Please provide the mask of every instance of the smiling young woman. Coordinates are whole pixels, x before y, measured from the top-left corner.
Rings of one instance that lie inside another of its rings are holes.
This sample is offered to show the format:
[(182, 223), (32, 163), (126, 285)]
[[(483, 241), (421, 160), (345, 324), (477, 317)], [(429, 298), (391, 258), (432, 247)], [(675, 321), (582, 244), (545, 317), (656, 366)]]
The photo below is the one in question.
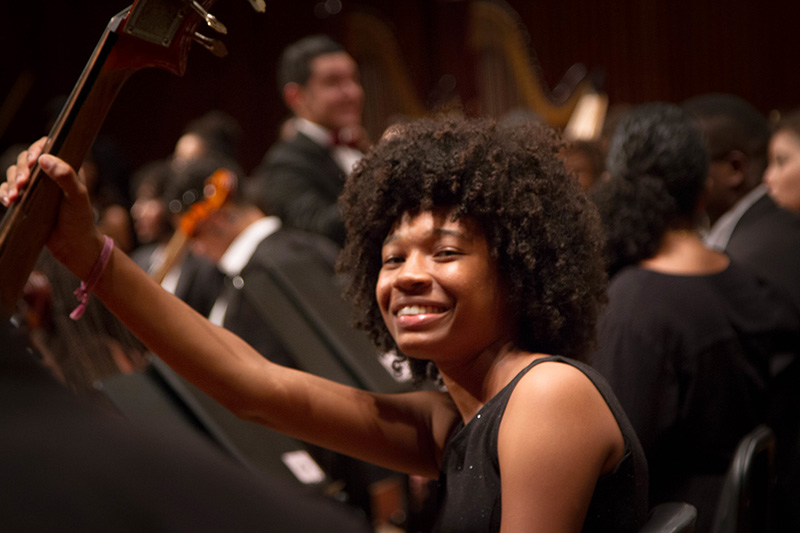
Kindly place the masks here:
[[(349, 236), (339, 266), (349, 279), (347, 294), (355, 305), (357, 325), (369, 331), (378, 346), (409, 356), (416, 373), (437, 376), (444, 388), (393, 395), (369, 393), (271, 363), (230, 332), (216, 327), (160, 288), (122, 253), (114, 251), (94, 292), (162, 359), (238, 415), (295, 437), (390, 468), (439, 480), (437, 531), (484, 532), (638, 531), (647, 515), (647, 467), (641, 447), (624, 412), (601, 376), (580, 361), (591, 346), (606, 288), (598, 216), (558, 158), (559, 141), (553, 130), (537, 125), (504, 127), (485, 120), (431, 119), (400, 126), (362, 160), (348, 179), (341, 202)], [(65, 162), (43, 155), (39, 165), (65, 190), (58, 225), (48, 244), (57, 256), (84, 280), (105, 241), (93, 225), (85, 189)], [(15, 198), (42, 146), (35, 144), (7, 174), (10, 180), (0, 191), (6, 201)]]
[(348, 229), (348, 241), (340, 259), (341, 270), (350, 276), (348, 294), (357, 307), (359, 325), (369, 331), (380, 347), (404, 354), (418, 376), (436, 377), (443, 385), (452, 407), (442, 431), (433, 425), (439, 475), (439, 531), (559, 531), (592, 530), (635, 531), (646, 513), (646, 468), (639, 443), (604, 380), (579, 362), (593, 343), (595, 325), (607, 287), (600, 252), (599, 224), (593, 207), (557, 158), (559, 143), (553, 130), (533, 124), (512, 126), (477, 120), (425, 120), (395, 128), (354, 170), (340, 202)]

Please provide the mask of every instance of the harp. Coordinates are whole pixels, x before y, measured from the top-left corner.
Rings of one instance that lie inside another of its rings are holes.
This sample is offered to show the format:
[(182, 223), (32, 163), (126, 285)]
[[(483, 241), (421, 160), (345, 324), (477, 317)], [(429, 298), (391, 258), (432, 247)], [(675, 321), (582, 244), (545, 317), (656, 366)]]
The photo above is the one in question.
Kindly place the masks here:
[(371, 139), (377, 139), (385, 129), (392, 124), (406, 119), (424, 116), (426, 110), (417, 95), (395, 34), (384, 20), (372, 14), (356, 11), (348, 15), (346, 46), (359, 65), (362, 84), (366, 94), (363, 124)]
[(593, 99), (597, 92), (583, 65), (577, 64), (570, 68), (556, 87), (551, 91), (547, 89), (539, 74), (539, 67), (532, 52), (526, 30), (515, 11), (507, 4), (494, 1), (478, 0), (470, 3), (468, 17), (468, 46), (475, 60), (476, 90), (482, 114), (500, 117), (512, 111), (521, 110), (533, 112), (554, 127), (566, 127), (581, 99)]

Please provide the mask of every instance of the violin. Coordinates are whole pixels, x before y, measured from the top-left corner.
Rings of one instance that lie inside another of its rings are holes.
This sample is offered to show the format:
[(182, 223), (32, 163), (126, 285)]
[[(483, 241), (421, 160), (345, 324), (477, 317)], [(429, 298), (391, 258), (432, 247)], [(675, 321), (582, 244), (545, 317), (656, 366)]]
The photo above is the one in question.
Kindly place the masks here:
[(197, 225), (222, 207), (236, 187), (237, 181), (236, 175), (228, 169), (220, 168), (207, 178), (204, 184), (203, 199), (193, 204), (181, 217), (176, 230), (168, 242), (163, 252), (156, 260), (150, 270), (150, 276), (160, 284), (166, 275), (179, 260), (183, 257), (189, 240), (196, 230)]
[[(80, 167), (121, 87), (138, 70), (149, 67), (162, 68), (180, 76), (185, 72), (188, 52), (193, 42), (197, 42), (217, 56), (228, 54), (223, 44), (196, 31), (201, 22), (222, 34), (228, 31), (208, 10), (215, 0), (135, 0), (132, 5), (112, 17), (49, 134), (43, 152), (59, 157), (76, 169)], [(54, 226), (62, 194), (57, 185), (43, 175), (37, 165), (32, 169), (29, 182), (18, 201), (6, 211), (0, 224), (0, 270), (4, 278), (0, 288), (0, 315), (8, 319), (13, 313), (38, 256)], [(249, 0), (257, 10), (264, 11), (264, 0)]]

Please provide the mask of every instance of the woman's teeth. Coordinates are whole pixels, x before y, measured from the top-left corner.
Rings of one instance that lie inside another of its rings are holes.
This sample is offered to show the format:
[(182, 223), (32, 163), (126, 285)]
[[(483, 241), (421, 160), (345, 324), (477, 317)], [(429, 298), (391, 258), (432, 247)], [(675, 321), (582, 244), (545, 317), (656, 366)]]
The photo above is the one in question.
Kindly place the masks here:
[(441, 308), (437, 307), (427, 306), (421, 306), (413, 305), (411, 306), (407, 306), (402, 308), (397, 312), (397, 316), (410, 316), (424, 314), (431, 314), (441, 312)]

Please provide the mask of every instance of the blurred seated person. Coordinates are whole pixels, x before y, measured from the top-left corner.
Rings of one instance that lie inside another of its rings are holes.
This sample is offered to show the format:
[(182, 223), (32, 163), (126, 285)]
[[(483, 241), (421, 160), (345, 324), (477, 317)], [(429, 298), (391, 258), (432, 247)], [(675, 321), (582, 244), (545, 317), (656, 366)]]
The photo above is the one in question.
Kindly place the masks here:
[[(580, 140), (567, 140), (559, 152), (560, 157), (567, 171), (576, 177), (582, 189), (586, 192), (602, 176), (604, 169), (604, 154), (600, 141)], [(539, 114), (532, 110), (521, 108), (515, 108), (504, 114), (500, 120), (504, 124), (513, 127), (517, 125), (522, 126), (529, 123), (546, 124), (546, 120)]]
[(561, 151), (561, 156), (567, 171), (575, 175), (581, 187), (584, 191), (588, 191), (597, 182), (602, 178), (605, 169), (604, 156), (601, 146), (598, 141), (576, 140), (567, 144)]
[(254, 175), (264, 182), (268, 201), (274, 212), (287, 226), (323, 235), (342, 247), (346, 230), (336, 201), (343, 190), (345, 178), (362, 155), (367, 143), (362, 124), (364, 93), (360, 83), (358, 66), (343, 47), (326, 36), (314, 35), (303, 39), (287, 47), (282, 54), (277, 75), (280, 92), (287, 107), (291, 110), (293, 118), (286, 122), (280, 139), (269, 150)]
[(140, 266), (160, 282), (165, 289), (181, 298), (203, 315), (207, 315), (217, 296), (223, 279), (212, 263), (205, 258), (194, 255), (184, 246), (177, 257), (169, 258), (170, 268), (163, 267), (167, 248), (171, 239), (175, 237), (181, 221), (183, 199), (177, 196), (173, 182), (176, 178), (176, 174), (184, 171), (186, 166), (197, 160), (205, 158), (222, 158), (230, 162), (236, 161), (241, 133), (241, 127), (234, 117), (221, 110), (211, 110), (187, 123), (176, 143), (168, 159), (162, 162), (152, 162), (139, 169), (137, 180), (137, 199), (131, 213), (136, 217), (139, 235), (148, 244), (131, 256)]
[[(193, 205), (187, 198), (200, 201), (209, 176), (219, 168), (227, 168), (237, 176), (238, 187), (231, 190), (224, 203), (199, 221), (190, 238), (189, 245), (193, 255), (213, 262), (225, 278), (217, 298), (207, 316), (211, 322), (235, 333), (265, 357), (283, 366), (303, 369), (278, 327), (262, 308), (270, 305), (263, 279), (299, 263), (315, 263), (335, 292), (341, 291), (335, 272), (335, 265), (339, 250), (333, 242), (322, 236), (283, 226), (279, 218), (268, 214), (269, 210), (262, 202), (263, 182), (251, 179), (238, 179), (240, 172), (233, 163), (222, 157), (205, 156), (189, 162), (177, 172), (167, 194), (173, 204), (179, 198), (183, 199), (182, 210), (191, 210)], [(342, 478), (351, 504), (361, 507), (369, 516), (372, 511), (369, 484), (388, 475), (383, 471), (348, 457), (316, 448), (313, 453), (326, 471)], [(342, 312), (347, 309), (342, 300)], [(370, 353), (358, 355), (374, 356)]]
[(164, 198), (164, 191), (171, 178), (171, 168), (169, 160), (155, 160), (145, 164), (134, 172), (132, 176), (132, 182), (133, 204), (131, 208), (131, 212), (137, 244), (137, 249), (130, 255), (143, 269), (147, 270), (150, 263), (146, 253), (151, 253), (155, 247), (168, 241), (174, 232), (174, 228)]
[(264, 323), (249, 293), (256, 288), (255, 282), (250, 283), (250, 278), (282, 262), (300, 258), (318, 263), (330, 274), (332, 284), (335, 278), (335, 264), (339, 249), (332, 242), (321, 236), (284, 227), (279, 217), (268, 215), (269, 208), (263, 204), (262, 184), (259, 180), (241, 178), (241, 172), (233, 161), (217, 156), (205, 156), (189, 162), (176, 174), (166, 193), (170, 206), (179, 206), (180, 213), (186, 213), (198, 202), (203, 200), (208, 178), (219, 168), (229, 169), (237, 180), (223, 204), (199, 220), (189, 240), (188, 247), (192, 254), (212, 262), (228, 281), (208, 314), (211, 321), (237, 333), (259, 352), (284, 365), (297, 366), (292, 356), (281, 343), (269, 324)]
[(171, 156), (173, 165), (178, 169), (189, 161), (208, 155), (220, 155), (237, 161), (239, 154), (239, 145), (242, 134), (241, 126), (233, 116), (221, 110), (211, 110), (187, 123), (176, 143)]
[[(766, 281), (778, 288), (781, 297), (792, 301), (796, 313), (800, 314), (800, 285), (797, 274), (800, 270), (800, 215), (792, 214), (790, 205), (780, 202), (767, 183), (768, 146), (770, 142), (770, 130), (766, 118), (749, 103), (734, 95), (713, 93), (696, 96), (683, 103), (683, 107), (690, 112), (705, 135), (711, 155), (709, 170), (709, 184), (706, 207), (711, 226), (705, 238), (707, 245), (726, 254), (750, 268)], [(783, 169), (786, 156), (772, 153), (770, 157), (770, 174), (773, 179), (783, 175), (778, 169)], [(791, 140), (790, 129), (784, 129), (782, 134), (774, 137), (772, 151), (776, 140), (780, 145), (786, 140)], [(778, 151), (786, 151), (779, 146)]]
[(723, 254), (705, 247), (695, 227), (702, 210), (709, 157), (703, 137), (688, 114), (672, 104), (654, 103), (633, 108), (621, 121), (611, 141), (607, 164), (610, 177), (592, 192), (606, 229), (610, 271), (609, 303), (598, 325), (598, 346), (591, 363), (609, 380), (642, 442), (649, 463), (651, 505), (667, 501), (686, 501), (698, 508), (698, 531), (707, 531), (715, 511), (719, 490), (739, 439), (765, 419), (767, 367), (776, 340), (797, 328), (797, 321), (775, 304), (774, 292), (747, 269)]
[[(735, 95), (720, 93), (710, 93), (695, 96), (683, 102), (682, 107), (691, 114), (707, 141), (710, 157), (708, 190), (705, 209), (710, 225), (710, 231), (706, 240), (709, 245), (723, 251), (733, 231), (745, 211), (766, 194), (766, 188), (762, 186), (762, 177), (767, 164), (767, 147), (770, 135), (768, 123), (765, 117), (749, 103)], [(731, 220), (734, 206), (738, 216)], [(726, 234), (715, 235), (724, 230)]]
[[(770, 198), (779, 206), (771, 218), (782, 223), (773, 222), (771, 228), (765, 227), (752, 244), (752, 249), (759, 251), (758, 255), (752, 253), (753, 259), (762, 263), (753, 266), (768, 275), (768, 279), (780, 286), (783, 292), (793, 298), (796, 310), (800, 308), (800, 285), (798, 274), (800, 270), (800, 109), (782, 117), (775, 126), (769, 144), (769, 163), (764, 175), (764, 180)], [(789, 365), (774, 368), (775, 378), (773, 384), (773, 416), (772, 425), (777, 437), (777, 456), (776, 460), (778, 489), (777, 494), (778, 506), (777, 527), (789, 531), (800, 530), (800, 510), (796, 504), (800, 499), (800, 356), (800, 341), (795, 341)], [(762, 264), (771, 268), (766, 271)]]
[[(134, 173), (135, 201), (131, 210), (137, 237), (141, 245), (129, 255), (143, 269), (152, 275), (167, 290), (185, 301), (201, 314), (208, 315), (221, 287), (222, 278), (213, 263), (205, 258), (196, 256), (185, 246), (180, 249), (175, 257), (168, 258), (167, 249), (171, 241), (176, 242), (182, 239), (177, 230), (181, 223), (181, 200), (170, 196), (170, 188), (174, 189), (177, 172), (170, 159), (152, 161), (144, 165)], [(168, 206), (170, 199), (175, 212), (171, 212)], [(167, 267), (163, 262), (170, 262)]]

